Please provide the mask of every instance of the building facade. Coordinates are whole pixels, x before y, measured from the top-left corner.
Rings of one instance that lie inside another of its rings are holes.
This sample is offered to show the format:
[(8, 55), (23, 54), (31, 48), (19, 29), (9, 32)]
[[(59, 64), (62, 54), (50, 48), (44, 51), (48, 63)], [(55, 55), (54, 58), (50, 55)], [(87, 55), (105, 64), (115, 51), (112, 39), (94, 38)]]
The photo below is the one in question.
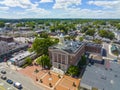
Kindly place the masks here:
[(64, 40), (64, 37), (62, 36), (60, 36), (59, 41), (60, 42), (56, 45), (49, 47), (49, 55), (52, 65), (52, 67), (53, 71), (64, 74), (67, 70), (69, 67), (69, 66), (73, 65), (77, 65), (79, 61), (79, 59), (80, 61), (82, 54), (83, 56), (86, 51), (90, 53), (92, 52), (93, 53), (97, 53), (101, 54), (101, 48), (103, 48), (99, 45), (96, 44), (92, 45), (94, 44), (89, 44), (82, 42), (76, 41), (72, 41)]
[(4, 36), (0, 36), (0, 41), (11, 42), (15, 41), (13, 39), (13, 37)]
[(7, 42), (3, 41), (0, 41), (0, 55), (1, 55), (8, 52), (9, 51), (9, 47)]
[(94, 53), (101, 54), (102, 46), (103, 45), (93, 43), (87, 42), (89, 43), (85, 43), (85, 51), (89, 53)]

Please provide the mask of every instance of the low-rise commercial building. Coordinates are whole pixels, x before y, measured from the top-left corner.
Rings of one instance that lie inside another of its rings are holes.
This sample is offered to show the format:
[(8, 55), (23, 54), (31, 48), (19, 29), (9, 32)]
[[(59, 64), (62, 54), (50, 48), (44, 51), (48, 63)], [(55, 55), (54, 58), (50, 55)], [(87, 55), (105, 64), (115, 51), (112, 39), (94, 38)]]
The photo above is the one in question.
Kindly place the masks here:
[(28, 44), (26, 43), (19, 43), (13, 42), (9, 43), (2, 41), (0, 41), (0, 62), (5, 61), (9, 59), (9, 56), (10, 58), (12, 54), (19, 51), (23, 49), (27, 49), (28, 48)]
[(24, 51), (16, 55), (8, 61), (12, 62), (10, 63), (17, 65), (17, 66), (21, 66), (25, 64), (26, 63), (25, 58), (29, 56), (31, 56), (35, 53), (32, 52), (31, 54), (29, 51)]
[(10, 48), (9, 49), (8, 43), (4, 41), (0, 41), (0, 56), (3, 54), (8, 52)]
[(95, 66), (97, 65), (89, 65), (87, 66), (85, 71), (81, 80), (80, 87), (83, 88), (79, 90), (119, 90), (120, 85), (119, 80), (120, 82), (120, 76), (119, 78), (120, 72), (120, 68), (119, 70), (120, 65), (116, 63), (112, 62), (108, 62), (108, 60), (104, 66), (99, 65)]
[(15, 41), (13, 39), (13, 37), (5, 36), (0, 36), (0, 41), (11, 42)]

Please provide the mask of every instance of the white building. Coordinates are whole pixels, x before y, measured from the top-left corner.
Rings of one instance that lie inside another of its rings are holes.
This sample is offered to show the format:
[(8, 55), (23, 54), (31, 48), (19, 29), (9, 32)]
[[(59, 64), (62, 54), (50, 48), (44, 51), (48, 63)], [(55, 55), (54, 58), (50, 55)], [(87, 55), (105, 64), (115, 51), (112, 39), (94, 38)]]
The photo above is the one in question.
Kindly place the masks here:
[(29, 51), (24, 51), (20, 53), (14, 56), (12, 56), (14, 57), (9, 60), (12, 64), (14, 64), (18, 66), (23, 66), (21, 65), (25, 64), (26, 61), (25, 60), (26, 57), (34, 55), (33, 51), (31, 54)]
[(119, 39), (120, 41), (120, 32), (116, 31), (115, 33), (114, 31), (115, 37), (118, 41)]

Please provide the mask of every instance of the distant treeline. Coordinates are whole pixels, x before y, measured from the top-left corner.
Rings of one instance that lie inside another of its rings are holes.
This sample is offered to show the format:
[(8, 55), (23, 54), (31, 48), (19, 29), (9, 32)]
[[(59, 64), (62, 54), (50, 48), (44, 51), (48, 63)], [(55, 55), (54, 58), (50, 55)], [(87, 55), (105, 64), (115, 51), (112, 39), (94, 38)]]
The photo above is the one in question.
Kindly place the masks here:
[(4, 19), (0, 18), (0, 21), (7, 23), (6, 22), (14, 23), (25, 22), (32, 21), (39, 22), (43, 23), (47, 21), (53, 22), (58, 21), (58, 22), (61, 21), (65, 21), (68, 22), (66, 21), (79, 22), (85, 22), (98, 21), (107, 21), (120, 22), (120, 19), (75, 19), (77, 18), (73, 19), (33, 19), (35, 18), (31, 19)]

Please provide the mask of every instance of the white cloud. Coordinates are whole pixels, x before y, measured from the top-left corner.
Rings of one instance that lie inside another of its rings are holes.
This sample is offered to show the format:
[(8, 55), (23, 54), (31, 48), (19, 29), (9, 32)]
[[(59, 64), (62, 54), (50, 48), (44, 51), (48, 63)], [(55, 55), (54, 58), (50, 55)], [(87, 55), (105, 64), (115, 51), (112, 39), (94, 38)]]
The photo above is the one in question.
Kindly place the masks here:
[(2, 0), (4, 1), (0, 1), (0, 4), (10, 7), (16, 7), (27, 8), (33, 5), (29, 0)]
[(42, 13), (45, 14), (49, 14), (50, 12), (46, 10), (41, 8), (37, 8), (36, 6), (31, 7), (33, 8), (27, 9), (25, 10), (28, 12), (33, 12), (39, 14), (37, 13), (42, 14)]
[(68, 6), (76, 5), (80, 5), (81, 4), (81, 0), (55, 0), (55, 3), (53, 7), (55, 9), (66, 9), (70, 7)]
[(96, 1), (89, 1), (88, 4), (90, 5), (94, 5), (106, 8), (109, 8), (116, 9), (120, 8), (120, 0), (116, 0), (112, 1), (105, 0), (103, 1), (100, 0)]
[[(5, 5), (7, 7), (19, 7), (24, 9), (23, 12), (20, 12), (21, 13), (24, 13), (20, 15), (29, 14), (27, 13), (31, 14), (30, 13), (39, 14), (47, 14), (45, 15), (49, 14), (49, 11), (46, 10), (38, 7), (39, 6), (39, 2), (32, 3), (30, 0), (2, 0), (4, 1), (0, 1), (0, 4)], [(0, 8), (3, 9), (8, 9), (6, 8)], [(19, 13), (19, 11), (17, 12), (18, 13)], [(14, 13), (13, 12), (13, 14), (14, 14)]]
[(44, 3), (53, 2), (53, 0), (41, 0), (40, 3)]
[(0, 11), (1, 10), (5, 11), (9, 9), (9, 7), (0, 7)]
[(66, 12), (69, 13), (70, 16), (74, 18), (74, 17), (79, 18), (120, 18), (119, 15), (120, 17), (120, 11), (119, 10), (113, 11), (99, 10), (85, 9), (75, 9), (77, 10), (73, 9), (70, 9)]

